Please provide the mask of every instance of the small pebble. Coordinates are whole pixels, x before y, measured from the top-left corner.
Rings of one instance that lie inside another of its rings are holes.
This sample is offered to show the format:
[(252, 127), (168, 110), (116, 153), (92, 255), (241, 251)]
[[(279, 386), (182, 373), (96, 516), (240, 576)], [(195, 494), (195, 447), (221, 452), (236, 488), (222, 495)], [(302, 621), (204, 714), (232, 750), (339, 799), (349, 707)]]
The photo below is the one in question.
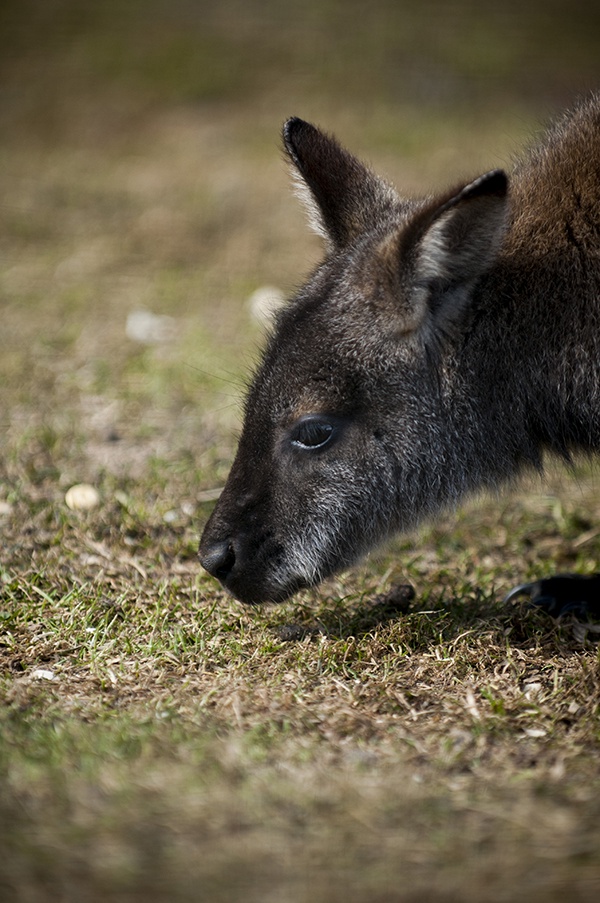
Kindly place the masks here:
[(31, 674), (32, 679), (42, 680), (46, 680), (51, 681), (56, 679), (56, 676), (53, 671), (45, 669), (35, 669)]
[(71, 487), (67, 492), (65, 496), (65, 501), (68, 507), (72, 510), (89, 510), (97, 506), (101, 500), (98, 492), (91, 484), (77, 484)]
[(407, 613), (411, 603), (415, 597), (415, 591), (411, 584), (402, 584), (393, 587), (385, 594), (375, 597), (372, 602), (373, 607), (379, 607), (389, 612)]
[(298, 624), (289, 623), (278, 627), (273, 631), (282, 642), (294, 642), (299, 641), (310, 635), (314, 634), (316, 631), (310, 628), (304, 627)]
[(128, 339), (143, 344), (156, 344), (171, 341), (177, 336), (177, 324), (175, 318), (165, 315), (158, 315), (146, 310), (133, 310), (127, 317), (125, 331)]

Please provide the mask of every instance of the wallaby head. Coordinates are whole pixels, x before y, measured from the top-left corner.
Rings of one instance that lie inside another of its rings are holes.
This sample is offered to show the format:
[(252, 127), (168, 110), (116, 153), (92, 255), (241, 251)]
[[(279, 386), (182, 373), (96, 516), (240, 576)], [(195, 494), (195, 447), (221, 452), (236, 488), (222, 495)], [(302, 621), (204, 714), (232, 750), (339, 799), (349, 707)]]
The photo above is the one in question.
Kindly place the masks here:
[[(539, 446), (522, 424), (526, 412), (514, 367), (502, 369), (492, 357), (504, 356), (511, 341), (501, 315), (496, 333), (491, 335), (484, 308), (494, 294), (508, 295), (513, 279), (500, 260), (511, 213), (507, 175), (498, 169), (431, 200), (405, 200), (329, 136), (296, 117), (284, 125), (284, 144), (314, 226), (326, 240), (327, 256), (295, 298), (280, 313), (247, 397), (243, 430), (230, 476), (201, 538), (200, 555), (203, 566), (242, 602), (279, 601), (347, 566), (392, 533), (409, 527), (476, 487), (501, 483), (523, 463), (539, 461)], [(513, 408), (511, 423), (506, 424), (506, 408)], [(498, 309), (511, 307), (500, 298)]]

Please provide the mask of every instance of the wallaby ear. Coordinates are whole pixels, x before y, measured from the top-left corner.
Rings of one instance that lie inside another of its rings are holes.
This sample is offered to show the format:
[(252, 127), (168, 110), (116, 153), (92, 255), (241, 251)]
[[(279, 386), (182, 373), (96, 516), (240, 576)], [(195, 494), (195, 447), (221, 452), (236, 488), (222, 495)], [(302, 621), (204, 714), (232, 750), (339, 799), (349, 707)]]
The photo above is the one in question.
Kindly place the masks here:
[(442, 333), (459, 318), (469, 301), (473, 285), (493, 264), (503, 239), (508, 211), (508, 178), (502, 170), (494, 170), (482, 176), (461, 189), (433, 202), (419, 212), (407, 226), (385, 239), (380, 247), (381, 259), (388, 280), (394, 280), (396, 293), (403, 299), (406, 333), (426, 324)]
[(312, 227), (335, 248), (343, 248), (365, 231), (373, 228), (382, 215), (398, 203), (398, 199), (393, 189), (375, 175), (363, 164), (346, 150), (333, 138), (307, 122), (295, 117), (286, 122), (283, 129), (283, 140), (286, 151), (296, 171), (300, 194), (308, 209)]

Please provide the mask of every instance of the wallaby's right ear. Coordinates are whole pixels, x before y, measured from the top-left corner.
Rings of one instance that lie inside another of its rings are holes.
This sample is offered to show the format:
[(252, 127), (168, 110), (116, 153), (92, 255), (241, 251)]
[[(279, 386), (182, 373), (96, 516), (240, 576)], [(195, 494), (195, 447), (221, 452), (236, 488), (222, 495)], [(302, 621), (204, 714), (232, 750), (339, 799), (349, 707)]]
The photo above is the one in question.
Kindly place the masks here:
[(385, 296), (396, 301), (402, 299), (401, 320), (403, 333), (422, 331), (440, 340), (461, 317), (470, 304), (474, 284), (493, 266), (504, 237), (508, 216), (508, 178), (502, 170), (492, 170), (465, 186), (432, 201), (421, 209), (406, 226), (401, 226), (384, 239), (378, 250), (378, 271), (386, 287)]
[(283, 142), (288, 155), (297, 172), (300, 194), (308, 209), (312, 227), (335, 248), (342, 248), (365, 231), (373, 227), (384, 213), (396, 204), (398, 200), (393, 189), (375, 175), (356, 158), (339, 145), (337, 141), (314, 126), (298, 118), (291, 118), (285, 124), (283, 130)]

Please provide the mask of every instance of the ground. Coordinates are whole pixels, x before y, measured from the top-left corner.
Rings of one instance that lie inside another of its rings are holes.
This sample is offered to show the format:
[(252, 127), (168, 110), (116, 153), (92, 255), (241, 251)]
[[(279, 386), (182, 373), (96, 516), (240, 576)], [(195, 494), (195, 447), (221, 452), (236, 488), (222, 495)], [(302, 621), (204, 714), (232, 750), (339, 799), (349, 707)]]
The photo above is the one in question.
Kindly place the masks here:
[[(319, 257), (319, 242), (307, 230), (279, 151), (279, 124), (292, 113), (321, 121), (406, 191), (429, 190), (504, 164), (547, 112), (574, 93), (598, 58), (571, 22), (560, 31), (564, 77), (553, 80), (553, 54), (535, 59), (524, 91), (518, 63), (529, 65), (525, 24), (518, 40), (495, 46), (493, 78), (481, 48), (495, 18), (472, 21), (473, 40), (461, 43), (454, 23), (427, 67), (410, 58), (410, 31), (394, 46), (384, 2), (366, 33), (357, 21), (344, 38), (345, 60), (365, 46), (372, 64), (351, 73), (352, 102), (343, 101), (345, 73), (325, 53), (339, 22), (333, 6), (290, 23), (286, 4), (259, 15), (260, 41), (247, 6), (228, 1), (220, 14), (200, 5), (151, 3), (153, 14), (142, 29), (136, 3), (118, 24), (67, 0), (54, 4), (29, 3), (5, 7), (11, 42), (3, 56), (0, 258), (1, 335), (0, 556), (0, 898), (13, 901), (177, 900), (384, 903), (395, 901), (596, 901), (600, 892), (600, 668), (596, 630), (567, 617), (559, 623), (503, 596), (514, 584), (558, 570), (592, 573), (600, 561), (600, 492), (592, 465), (580, 461), (568, 472), (558, 464), (493, 498), (477, 499), (375, 554), (361, 566), (279, 607), (249, 610), (232, 601), (198, 566), (198, 537), (232, 460), (245, 384), (263, 340), (264, 327), (253, 317), (249, 298), (267, 284), (288, 295)], [(70, 489), (92, 485), (94, 506), (83, 509)], [(416, 32), (430, 36), (431, 23), (412, 10)], [(297, 82), (274, 79), (293, 60)], [(315, 71), (328, 90), (315, 97)], [(394, 69), (396, 49), (404, 52), (402, 71)], [(31, 28), (50, 39), (31, 44)], [(414, 96), (400, 92), (406, 78)]]

